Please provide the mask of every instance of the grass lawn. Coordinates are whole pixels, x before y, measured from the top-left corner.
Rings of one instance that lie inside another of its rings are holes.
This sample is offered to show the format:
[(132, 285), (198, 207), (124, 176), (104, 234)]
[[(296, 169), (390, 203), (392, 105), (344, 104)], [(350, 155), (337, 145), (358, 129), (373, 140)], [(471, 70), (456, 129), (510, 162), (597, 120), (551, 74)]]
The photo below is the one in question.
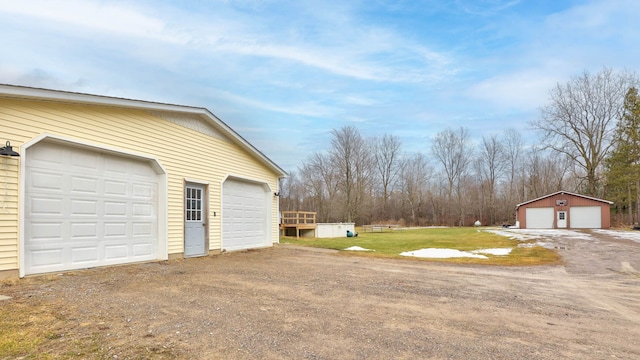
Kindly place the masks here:
[(428, 228), (405, 230), (400, 230), (389, 232), (360, 232), (358, 237), (350, 238), (345, 237), (337, 238), (307, 238), (281, 237), (280, 242), (291, 244), (340, 250), (353, 246), (357, 246), (375, 251), (342, 251), (343, 254), (362, 256), (413, 259), (420, 258), (401, 256), (399, 253), (429, 248), (450, 249), (467, 251), (496, 248), (512, 248), (511, 254), (504, 256), (497, 256), (485, 254), (489, 259), (467, 258), (427, 258), (423, 260), (453, 263), (503, 265), (539, 265), (556, 263), (560, 261), (560, 257), (556, 252), (539, 246), (527, 247), (518, 247), (518, 245), (526, 242), (514, 240), (475, 228)]

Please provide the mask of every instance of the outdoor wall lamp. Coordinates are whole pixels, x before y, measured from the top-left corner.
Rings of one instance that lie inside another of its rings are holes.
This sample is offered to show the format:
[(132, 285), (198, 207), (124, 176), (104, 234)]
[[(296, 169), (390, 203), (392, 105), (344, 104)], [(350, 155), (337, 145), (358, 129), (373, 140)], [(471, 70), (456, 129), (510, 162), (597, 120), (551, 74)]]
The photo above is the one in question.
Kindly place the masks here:
[(0, 155), (4, 156), (15, 157), (19, 157), (20, 155), (19, 153), (14, 151), (11, 146), (10, 141), (6, 141), (6, 143), (4, 147), (0, 148)]
[(275, 192), (274, 195), (275, 197), (279, 197), (280, 196), (280, 192), (278, 191), (279, 192)]

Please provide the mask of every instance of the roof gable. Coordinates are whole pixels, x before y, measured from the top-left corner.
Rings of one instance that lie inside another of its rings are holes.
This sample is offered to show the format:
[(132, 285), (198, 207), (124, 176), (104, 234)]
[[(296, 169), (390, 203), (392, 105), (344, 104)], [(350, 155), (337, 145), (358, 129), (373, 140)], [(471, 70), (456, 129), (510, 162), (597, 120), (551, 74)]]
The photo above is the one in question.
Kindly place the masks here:
[(221, 140), (229, 142), (231, 141), (228, 137), (209, 123), (200, 115), (161, 111), (149, 111), (148, 113), (156, 117), (158, 117), (168, 121), (215, 138)]
[(560, 194), (566, 194), (572, 196), (583, 198), (595, 201), (606, 203), (611, 205), (613, 202), (606, 200), (587, 196), (566, 191), (558, 191), (538, 198), (527, 201), (516, 205), (516, 209), (517, 209), (521, 206), (528, 204), (547, 198)]
[[(287, 173), (275, 163), (206, 108), (137, 100), (79, 93), (11, 85), (0, 84), (0, 97), (71, 103), (130, 108), (144, 110), (163, 119), (175, 122), (214, 137), (235, 143), (269, 168), (279, 177), (286, 177)], [(197, 119), (207, 124), (198, 124)]]

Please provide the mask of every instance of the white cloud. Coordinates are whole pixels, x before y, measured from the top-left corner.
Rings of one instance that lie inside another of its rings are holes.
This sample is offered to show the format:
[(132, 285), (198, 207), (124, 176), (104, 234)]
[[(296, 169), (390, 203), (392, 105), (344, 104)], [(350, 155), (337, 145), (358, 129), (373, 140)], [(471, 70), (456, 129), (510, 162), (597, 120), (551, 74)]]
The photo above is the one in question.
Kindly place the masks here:
[[(89, 31), (101, 32), (104, 36), (144, 38), (174, 44), (209, 54), (229, 54), (282, 60), (325, 71), (331, 74), (362, 80), (389, 82), (404, 82), (439, 81), (441, 74), (449, 73), (446, 68), (451, 62), (446, 55), (406, 39), (401, 35), (384, 28), (359, 23), (346, 14), (333, 13), (331, 17), (316, 15), (322, 22), (316, 25), (311, 44), (309, 34), (297, 35), (290, 26), (275, 27), (268, 20), (240, 13), (237, 19), (228, 19), (229, 13), (236, 14), (231, 10), (217, 11), (205, 14), (190, 14), (178, 9), (158, 11), (154, 9), (119, 2), (115, 3), (91, 0), (31, 0), (27, 1), (1, 1), (0, 13), (19, 15), (55, 22), (67, 27), (67, 32), (79, 34)], [(347, 6), (340, 11), (352, 11)]]
[(634, 67), (640, 51), (637, 45), (640, 29), (637, 25), (637, 16), (640, 12), (640, 2), (625, 0), (619, 1), (592, 1), (571, 7), (557, 13), (549, 14), (541, 23), (530, 23), (523, 27), (513, 30), (523, 32), (517, 36), (517, 46), (508, 46), (483, 60), (490, 65), (499, 64), (492, 74), (470, 86), (466, 92), (471, 98), (486, 101), (495, 108), (503, 110), (518, 109), (525, 111), (533, 111), (544, 105), (548, 100), (549, 90), (559, 83), (564, 83), (572, 76), (579, 74), (584, 70), (598, 71), (604, 66), (617, 68)]
[(460, 9), (467, 13), (474, 15), (485, 16), (489, 16), (501, 11), (508, 9), (520, 3), (522, 0), (511, 0), (507, 1), (499, 0), (480, 0), (482, 1), (475, 0), (471, 1), (467, 0), (456, 0), (455, 3)]
[[(338, 43), (322, 46), (293, 43), (280, 44), (274, 41), (268, 41), (261, 43), (253, 41), (241, 41), (234, 38), (210, 44), (209, 50), (284, 60), (314, 68), (321, 69), (332, 74), (358, 79), (365, 80), (388, 82), (418, 82), (439, 80), (445, 66), (450, 62), (444, 55), (423, 49), (416, 44), (398, 45), (392, 49), (372, 39), (356, 39), (353, 44), (346, 44)], [(395, 42), (399, 43), (403, 41), (398, 38)]]
[(591, 1), (574, 6), (564, 11), (548, 16), (545, 26), (554, 31), (561, 36), (567, 32), (573, 33), (579, 32), (584, 36), (586, 32), (596, 36), (606, 36), (613, 33), (621, 35), (630, 32), (633, 34), (638, 34), (640, 29), (637, 25), (637, 18), (640, 11), (640, 2), (633, 0), (619, 0), (613, 1), (602, 0), (598, 1)]
[(370, 98), (354, 94), (350, 95), (348, 95), (344, 97), (344, 102), (348, 104), (354, 105), (365, 106), (370, 106), (375, 105), (376, 101)]
[(290, 104), (276, 105), (272, 103), (253, 99), (231, 93), (227, 91), (219, 90), (211, 91), (211, 93), (216, 95), (217, 98), (222, 98), (227, 99), (241, 105), (249, 106), (254, 108), (273, 112), (277, 112), (287, 114), (308, 116), (315, 117), (330, 117), (334, 115), (335, 110), (331, 107), (319, 105), (312, 102), (299, 102), (295, 104)]
[(502, 109), (517, 109), (530, 111), (538, 108), (547, 102), (549, 89), (556, 85), (558, 81), (558, 74), (553, 74), (542, 69), (529, 69), (516, 72), (497, 75), (493, 77), (480, 82), (471, 87), (467, 93), (473, 98), (490, 102), (494, 107)]
[(155, 38), (167, 41), (178, 41), (179, 37), (175, 35), (168, 35), (163, 20), (145, 15), (133, 7), (119, 4), (108, 3), (100, 1), (66, 0), (30, 0), (28, 1), (1, 1), (0, 13), (6, 13), (32, 17), (58, 22), (87, 29), (91, 29), (124, 35), (142, 37)]

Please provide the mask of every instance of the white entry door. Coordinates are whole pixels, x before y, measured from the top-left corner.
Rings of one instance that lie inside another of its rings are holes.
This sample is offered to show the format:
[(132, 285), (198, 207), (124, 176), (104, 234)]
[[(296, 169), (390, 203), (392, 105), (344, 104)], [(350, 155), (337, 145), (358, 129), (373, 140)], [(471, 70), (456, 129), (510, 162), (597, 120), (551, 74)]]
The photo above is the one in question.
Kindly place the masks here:
[(204, 185), (196, 184), (188, 184), (185, 188), (185, 214), (184, 219), (185, 233), (184, 256), (188, 257), (203, 256), (207, 254), (206, 243), (206, 228), (205, 189)]
[(565, 211), (558, 211), (557, 214), (557, 228), (566, 228), (567, 226), (567, 212)]

